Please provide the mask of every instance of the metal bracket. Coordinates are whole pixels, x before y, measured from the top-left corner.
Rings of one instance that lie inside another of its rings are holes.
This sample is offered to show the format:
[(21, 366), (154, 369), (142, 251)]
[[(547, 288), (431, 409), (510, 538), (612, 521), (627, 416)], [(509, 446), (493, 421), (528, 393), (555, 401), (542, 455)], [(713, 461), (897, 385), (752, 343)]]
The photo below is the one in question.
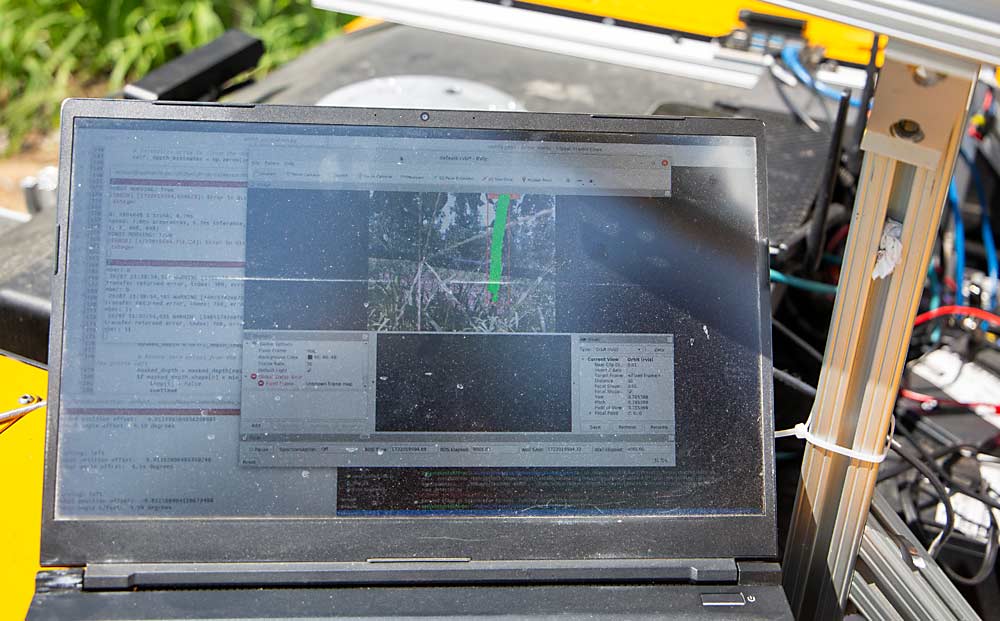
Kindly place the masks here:
[[(964, 128), (965, 116), (979, 64), (930, 50), (891, 42), (879, 79), (863, 145), (865, 155), (824, 360), (811, 417), (813, 434), (825, 441), (866, 453), (879, 451), (887, 433), (926, 268)], [(813, 445), (807, 445), (784, 561), (784, 585), (796, 618), (833, 619), (843, 616), (876, 478), (878, 465), (853, 459)], [(871, 278), (880, 239), (887, 217), (902, 223), (902, 256), (893, 273), (884, 279)], [(912, 64), (923, 59), (925, 67)]]

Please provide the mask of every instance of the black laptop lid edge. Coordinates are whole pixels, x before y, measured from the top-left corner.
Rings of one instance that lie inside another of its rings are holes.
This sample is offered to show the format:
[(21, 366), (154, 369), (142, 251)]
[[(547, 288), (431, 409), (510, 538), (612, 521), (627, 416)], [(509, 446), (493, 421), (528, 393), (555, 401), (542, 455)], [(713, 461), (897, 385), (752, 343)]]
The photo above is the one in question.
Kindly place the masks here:
[[(66, 100), (62, 112), (59, 176), (56, 272), (53, 277), (50, 348), (49, 407), (46, 434), (41, 560), (42, 566), (69, 566), (100, 562), (356, 561), (384, 557), (472, 558), (478, 560), (609, 558), (768, 558), (777, 555), (774, 475), (769, 282), (763, 123), (745, 119), (664, 118), (535, 113), (432, 111), (422, 118), (420, 110), (348, 109), (282, 106), (159, 104), (113, 100)], [(54, 517), (60, 376), (62, 352), (71, 166), (74, 120), (80, 117), (393, 126), (697, 135), (750, 136), (757, 140), (757, 229), (761, 367), (760, 396), (763, 490), (763, 514), (718, 517), (626, 516), (589, 517), (306, 519), (282, 518), (211, 518), (92, 520), (58, 520)], [(413, 528), (413, 537), (401, 542), (400, 531)]]

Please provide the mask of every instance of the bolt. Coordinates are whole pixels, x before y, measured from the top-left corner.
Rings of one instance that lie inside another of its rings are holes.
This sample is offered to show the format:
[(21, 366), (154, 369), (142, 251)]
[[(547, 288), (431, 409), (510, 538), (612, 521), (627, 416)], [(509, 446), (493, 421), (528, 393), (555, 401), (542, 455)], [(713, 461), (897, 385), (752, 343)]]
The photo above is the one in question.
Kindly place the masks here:
[(890, 131), (893, 136), (909, 140), (915, 142), (919, 142), (924, 139), (924, 134), (918, 122), (908, 119), (901, 119), (895, 123), (890, 127)]
[(36, 396), (28, 394), (24, 394), (19, 397), (19, 404), (24, 405), (30, 404), (35, 402), (39, 399)]

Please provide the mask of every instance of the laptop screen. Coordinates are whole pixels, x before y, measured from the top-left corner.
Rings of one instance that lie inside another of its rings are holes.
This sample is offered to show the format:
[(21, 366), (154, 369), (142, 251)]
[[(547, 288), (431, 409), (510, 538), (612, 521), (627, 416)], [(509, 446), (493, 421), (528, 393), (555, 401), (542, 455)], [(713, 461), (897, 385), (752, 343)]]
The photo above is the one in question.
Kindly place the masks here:
[(77, 118), (74, 127), (55, 506), (56, 519), (209, 517), (520, 516), (633, 514), (754, 515), (765, 511), (761, 367), (761, 247), (755, 139), (742, 137)]

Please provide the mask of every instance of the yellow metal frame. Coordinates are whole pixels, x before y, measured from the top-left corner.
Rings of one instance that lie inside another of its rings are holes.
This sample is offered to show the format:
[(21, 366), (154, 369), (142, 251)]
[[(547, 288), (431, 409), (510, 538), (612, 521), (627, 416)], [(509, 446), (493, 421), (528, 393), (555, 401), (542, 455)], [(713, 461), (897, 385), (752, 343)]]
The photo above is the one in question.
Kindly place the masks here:
[[(34, 591), (34, 577), (39, 568), (42, 491), (45, 427), (45, 409), (30, 412), (0, 434), (0, 472), (4, 473), (2, 482), (4, 514), (4, 557), (0, 565), (0, 619), (24, 619)], [(0, 355), (0, 412), (18, 407), (18, 396), (28, 393), (45, 397), (47, 385), (47, 372)]]
[(738, 15), (742, 9), (779, 16), (807, 20), (805, 35), (810, 44), (825, 47), (828, 58), (865, 65), (869, 59), (873, 36), (871, 32), (825, 20), (756, 0), (714, 0), (708, 3), (684, 2), (650, 2), (646, 0), (532, 0), (533, 4), (633, 22), (706, 36), (716, 37), (723, 36), (742, 26)]
[[(742, 26), (738, 16), (742, 9), (779, 16), (807, 20), (805, 35), (810, 44), (824, 47), (827, 57), (837, 60), (866, 65), (870, 55), (873, 33), (756, 0), (717, 0), (707, 5), (682, 2), (666, 2), (652, 3), (640, 0), (532, 0), (530, 4), (637, 23), (710, 37), (721, 37)], [(346, 24), (343, 32), (352, 33), (379, 24), (381, 20), (368, 17), (360, 17)], [(880, 39), (880, 48), (884, 48), (886, 37)], [(881, 65), (883, 58), (881, 51), (876, 62)]]

